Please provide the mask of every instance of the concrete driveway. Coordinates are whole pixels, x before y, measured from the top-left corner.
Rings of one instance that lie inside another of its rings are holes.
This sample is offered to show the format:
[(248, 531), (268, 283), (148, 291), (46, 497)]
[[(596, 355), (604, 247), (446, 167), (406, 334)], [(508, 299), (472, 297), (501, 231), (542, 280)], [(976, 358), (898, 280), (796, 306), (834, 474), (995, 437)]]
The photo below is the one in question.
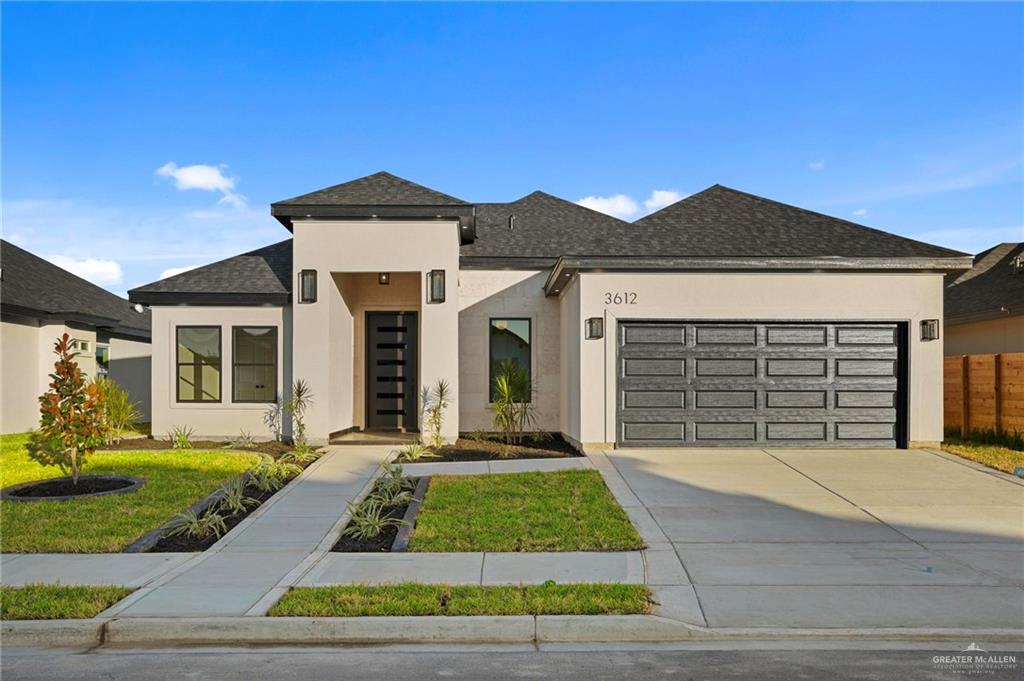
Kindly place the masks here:
[[(1024, 484), (942, 454), (921, 450), (792, 450), (706, 449), (698, 450), (627, 449), (604, 452), (628, 489), (617, 491), (625, 506), (653, 549), (672, 549), (681, 561), (703, 619), (714, 627), (920, 627), (1021, 628), (1024, 624)], [(617, 484), (604, 468), (614, 492)]]

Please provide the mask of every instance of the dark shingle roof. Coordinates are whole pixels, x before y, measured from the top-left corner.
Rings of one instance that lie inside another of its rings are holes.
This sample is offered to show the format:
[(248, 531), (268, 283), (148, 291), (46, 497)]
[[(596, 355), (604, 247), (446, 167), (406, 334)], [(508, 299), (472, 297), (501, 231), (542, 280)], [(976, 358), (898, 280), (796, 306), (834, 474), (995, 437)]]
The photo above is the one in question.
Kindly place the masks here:
[(1024, 314), (1024, 272), (1017, 269), (1015, 259), (1024, 257), (1024, 243), (1001, 243), (975, 256), (973, 268), (965, 272), (947, 275), (947, 285), (945, 291), (945, 320), (948, 325)]
[(0, 304), (9, 311), (50, 315), (85, 322), (137, 337), (150, 338), (150, 311), (136, 312), (131, 303), (5, 240), (0, 240), (0, 266), (2, 273), (0, 280)]
[(292, 253), (292, 239), (284, 241), (185, 272), (129, 291), (129, 298), (134, 301), (151, 303), (172, 302), (178, 299), (183, 303), (187, 297), (194, 302), (201, 302), (203, 296), (219, 295), (217, 300), (210, 298), (208, 302), (277, 302), (282, 304), (287, 302), (291, 289)]
[[(629, 223), (540, 191), (536, 191), (513, 202), (477, 204), (477, 237), (475, 243), (463, 245), (460, 252), (462, 256), (541, 259), (553, 262), (560, 256), (570, 254), (607, 254), (618, 249), (619, 245), (628, 238), (634, 227)], [(509, 223), (510, 216), (514, 217), (511, 230)]]
[(636, 221), (635, 239), (653, 254), (698, 257), (805, 257), (828, 256), (871, 258), (876, 257), (957, 257), (963, 253), (902, 237), (847, 221), (721, 186), (715, 185)]
[(419, 206), (448, 205), (468, 205), (464, 201), (382, 171), (371, 175), (288, 199), (276, 202), (274, 206), (301, 205), (325, 205), (342, 206), (346, 205)]

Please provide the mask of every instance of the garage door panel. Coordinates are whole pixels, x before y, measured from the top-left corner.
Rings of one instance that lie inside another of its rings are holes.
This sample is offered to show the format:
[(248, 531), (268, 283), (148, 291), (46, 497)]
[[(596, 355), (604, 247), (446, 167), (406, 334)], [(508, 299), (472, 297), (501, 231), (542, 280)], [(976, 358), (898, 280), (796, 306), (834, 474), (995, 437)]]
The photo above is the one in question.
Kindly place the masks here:
[(727, 326), (723, 327), (709, 326), (695, 326), (696, 345), (755, 345), (757, 341), (757, 329), (753, 326)]
[(655, 323), (619, 322), (618, 444), (698, 446), (760, 444), (827, 447), (896, 446), (899, 351), (896, 324), (803, 322), (790, 325), (783, 322), (718, 323), (680, 321)]

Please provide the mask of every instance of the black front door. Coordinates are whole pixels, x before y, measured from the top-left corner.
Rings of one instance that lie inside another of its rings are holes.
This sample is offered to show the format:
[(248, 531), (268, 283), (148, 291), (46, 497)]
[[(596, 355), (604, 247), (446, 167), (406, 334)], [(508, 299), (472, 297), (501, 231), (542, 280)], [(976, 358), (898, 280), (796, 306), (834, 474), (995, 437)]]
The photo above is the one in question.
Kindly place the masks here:
[(417, 420), (417, 312), (366, 312), (366, 375), (367, 379), (366, 414), (367, 430), (401, 430), (414, 431), (418, 429)]

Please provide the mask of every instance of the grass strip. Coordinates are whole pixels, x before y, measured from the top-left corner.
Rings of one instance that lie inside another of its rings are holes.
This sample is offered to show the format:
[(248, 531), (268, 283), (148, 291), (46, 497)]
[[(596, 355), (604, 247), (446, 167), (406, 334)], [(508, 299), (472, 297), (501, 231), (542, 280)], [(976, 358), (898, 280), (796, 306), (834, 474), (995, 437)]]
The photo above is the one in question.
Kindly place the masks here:
[(0, 619), (12, 620), (80, 619), (93, 617), (129, 595), (134, 590), (118, 586), (77, 586), (46, 584), (31, 584), (23, 586), (0, 586)]
[(341, 617), (386, 616), (461, 616), (645, 614), (650, 612), (650, 592), (645, 585), (605, 583), (552, 584), (522, 586), (453, 586), (437, 584), (404, 583), (395, 585), (368, 586), (360, 585), (293, 588), (270, 609), (268, 616)]
[(982, 444), (960, 441), (944, 442), (942, 446), (944, 451), (955, 455), (1007, 473), (1014, 473), (1015, 468), (1024, 467), (1024, 451), (1015, 450), (1005, 446)]
[(593, 470), (567, 470), (563, 471), (457, 476), (434, 476), (418, 515), (409, 550), (421, 552), (476, 552), (605, 551), (642, 549), (643, 541), (597, 471)]

